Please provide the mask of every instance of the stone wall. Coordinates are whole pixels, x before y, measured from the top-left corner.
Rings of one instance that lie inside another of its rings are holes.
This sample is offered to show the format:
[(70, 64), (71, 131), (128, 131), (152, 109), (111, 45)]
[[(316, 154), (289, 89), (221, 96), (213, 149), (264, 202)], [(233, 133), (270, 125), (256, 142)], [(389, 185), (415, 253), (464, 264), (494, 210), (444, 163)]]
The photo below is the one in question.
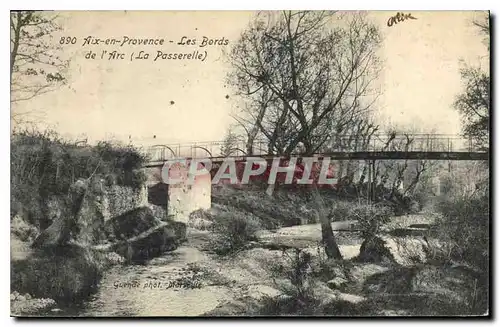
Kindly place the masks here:
[(113, 185), (105, 188), (102, 200), (102, 209), (104, 220), (108, 220), (113, 217), (121, 215), (131, 210), (147, 205), (148, 201), (147, 187), (144, 185), (139, 188), (126, 187), (126, 186)]
[(77, 241), (86, 244), (93, 244), (107, 238), (102, 227), (104, 223), (115, 217), (120, 216), (130, 211), (147, 205), (147, 190), (145, 185), (139, 188), (134, 188), (126, 186), (114, 185), (109, 186), (102, 183), (96, 183), (89, 188), (86, 193), (80, 210), (77, 217), (77, 222), (79, 233)]

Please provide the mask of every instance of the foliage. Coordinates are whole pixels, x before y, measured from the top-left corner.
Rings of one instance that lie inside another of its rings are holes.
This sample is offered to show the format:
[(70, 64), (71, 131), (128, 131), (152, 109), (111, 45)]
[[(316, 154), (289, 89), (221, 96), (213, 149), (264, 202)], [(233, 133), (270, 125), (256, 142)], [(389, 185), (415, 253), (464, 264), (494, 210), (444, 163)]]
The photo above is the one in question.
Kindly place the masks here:
[(351, 219), (350, 214), (351, 209), (352, 211), (352, 206), (355, 205), (353, 202), (343, 201), (340, 200), (333, 203), (329, 216), (331, 221), (343, 221)]
[(281, 294), (277, 296), (265, 296), (257, 313), (261, 315), (298, 315), (302, 316), (319, 315), (339, 315), (344, 316), (361, 315), (369, 313), (368, 308), (364, 307), (363, 303), (352, 303), (341, 299), (336, 296), (337, 290), (333, 291), (325, 286), (322, 282), (337, 278), (344, 280), (349, 266), (348, 262), (341, 260), (317, 260), (308, 252), (298, 249), (293, 249), (293, 252), (289, 251), (283, 253), (285, 261), (272, 267), (272, 273), (275, 286)]
[(490, 77), (488, 72), (484, 72), (478, 67), (464, 66), (460, 72), (463, 84), (463, 92), (457, 96), (453, 106), (458, 110), (462, 117), (463, 131), (464, 136), (473, 140), (475, 146), (483, 150), (489, 148), (490, 103)]
[(321, 301), (314, 291), (315, 281), (313, 277), (312, 258), (310, 254), (296, 248), (292, 254), (285, 252), (284, 255), (287, 259), (284, 264), (280, 264), (273, 268), (274, 282), (282, 294), (277, 297), (267, 297), (264, 299), (265, 305), (263, 306), (261, 314), (270, 315), (310, 315), (319, 314), (321, 309), (320, 307)]
[(455, 197), (447, 197), (442, 199), (437, 205), (438, 210), (442, 214), (442, 218), (438, 221), (440, 229), (440, 237), (449, 244), (449, 259), (455, 261), (468, 263), (486, 272), (488, 271), (489, 245), (489, 219), (490, 215), (489, 206), (489, 196), (485, 195), (473, 196), (464, 196), (460, 195)]
[(227, 131), (220, 149), (221, 156), (226, 157), (232, 155), (237, 155), (242, 153), (237, 153), (241, 150), (238, 148), (239, 142), (239, 138), (237, 134), (231, 129), (228, 129)]
[(30, 224), (23, 219), (21, 215), (14, 215), (11, 220), (11, 233), (18, 237), (22, 241), (26, 242), (30, 242), (34, 240), (40, 231), (34, 226)]
[[(469, 65), (465, 64), (460, 71), (463, 87), (462, 92), (456, 96), (454, 106), (462, 116), (462, 129), (464, 136), (469, 138), (473, 141), (473, 145), (482, 150), (489, 149), (490, 102), (490, 75), (489, 71), (485, 71), (479, 66)], [(490, 34), (489, 13), (485, 13), (483, 17), (474, 21), (473, 24), (484, 38), (484, 42), (489, 52), (490, 48)], [(488, 67), (490, 62), (487, 62)]]
[(67, 247), (60, 255), (40, 255), (35, 258), (28, 260), (12, 262), (11, 267), (11, 289), (23, 293), (27, 293), (39, 298), (49, 298), (57, 301), (61, 301), (67, 305), (75, 304), (79, 301), (87, 297), (96, 290), (97, 284), (103, 272), (109, 264), (105, 253)]
[(102, 142), (95, 146), (91, 146), (80, 142), (64, 140), (54, 131), (22, 130), (13, 132), (11, 140), (11, 218), (19, 212), (28, 222), (43, 228), (48, 226), (49, 205), (54, 202), (54, 197), (67, 195), (71, 185), (79, 179), (103, 179), (109, 183), (138, 187), (145, 181), (145, 174), (140, 170), (146, 158), (132, 147)]
[(200, 230), (209, 230), (211, 225), (212, 225), (214, 218), (213, 214), (210, 211), (202, 209), (198, 209), (190, 213), (189, 218), (187, 225), (188, 227)]
[(214, 220), (210, 228), (216, 235), (212, 241), (211, 246), (215, 251), (217, 253), (222, 255), (232, 253), (242, 249), (248, 242), (257, 240), (256, 233), (261, 229), (261, 225), (259, 221), (252, 217), (247, 216), (237, 211), (233, 211), (229, 212), (223, 212), (214, 216)]
[(449, 175), (443, 186), (443, 193), (438, 199), (435, 208), (440, 214), (437, 218), (434, 230), (440, 243), (436, 244), (431, 244), (430, 248), (434, 261), (454, 266), (464, 267), (474, 277), (473, 285), (469, 285), (470, 291), (467, 298), (471, 312), (483, 314), (487, 308), (488, 296), (488, 282), (490, 271), (489, 261), (490, 257), (490, 235), (489, 174), (488, 167), (482, 163), (465, 163), (455, 168), (455, 173)]
[(477, 283), (477, 274), (466, 267), (454, 265), (442, 265), (420, 264), (420, 265), (396, 267), (388, 270), (373, 274), (367, 278), (363, 286), (363, 291), (368, 295), (366, 305), (379, 312), (387, 310), (401, 311), (408, 315), (433, 316), (437, 315), (441, 316), (474, 315), (484, 315), (487, 311), (488, 306), (487, 289)]
[(246, 189), (240, 190), (229, 187), (222, 187), (212, 191), (212, 202), (218, 205), (223, 205), (223, 208), (231, 211), (235, 210), (259, 220), (264, 228), (271, 229), (296, 225), (300, 225), (304, 221), (314, 221), (314, 206), (307, 202), (307, 194), (298, 192), (277, 190), (271, 198), (261, 189)]
[(392, 213), (391, 209), (385, 206), (374, 204), (372, 205), (364, 204), (353, 205), (349, 213), (350, 220), (351, 219), (357, 220), (363, 238), (367, 238), (376, 235), (379, 231), (381, 226), (389, 221), (390, 216), (391, 217)]
[(488, 51), (490, 50), (490, 13), (488, 12), (484, 12), (482, 16), (478, 18), (473, 21), (473, 25), (478, 29), (478, 31), (484, 38), (483, 40), (487, 47)]
[(31, 295), (27, 293), (23, 295), (18, 293), (19, 292), (15, 291), (11, 293), (11, 315), (17, 316), (36, 315), (42, 315), (47, 313), (56, 306), (56, 302), (51, 299), (40, 299), (32, 298)]

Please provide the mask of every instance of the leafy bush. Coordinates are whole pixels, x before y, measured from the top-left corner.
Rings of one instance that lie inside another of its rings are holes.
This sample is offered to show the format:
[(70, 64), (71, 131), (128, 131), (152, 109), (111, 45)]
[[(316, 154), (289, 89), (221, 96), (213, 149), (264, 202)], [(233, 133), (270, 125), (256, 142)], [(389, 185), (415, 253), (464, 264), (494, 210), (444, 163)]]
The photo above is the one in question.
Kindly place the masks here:
[(442, 218), (438, 220), (439, 229), (441, 238), (452, 246), (449, 253), (451, 259), (469, 263), (487, 272), (489, 253), (489, 197), (486, 195), (476, 197), (451, 197), (443, 198), (437, 205), (438, 210), (442, 214)]
[(32, 298), (30, 294), (20, 294), (15, 291), (11, 295), (11, 315), (17, 316), (36, 315), (40, 315), (48, 313), (51, 309), (55, 307), (56, 305), (55, 301), (51, 299), (42, 299)]
[(85, 298), (95, 291), (102, 274), (108, 264), (112, 264), (111, 259), (107, 257), (105, 253), (69, 247), (60, 250), (64, 252), (57, 255), (42, 254), (27, 260), (12, 262), (11, 267), (11, 289), (23, 293), (28, 293), (37, 298), (48, 298), (67, 303), (69, 305), (74, 304)]
[(447, 260), (466, 262), (483, 271), (488, 271), (489, 245), (489, 220), (490, 216), (489, 203), (489, 177), (488, 163), (478, 162), (465, 162), (458, 165), (443, 181), (442, 194), (435, 205), (436, 211), (442, 215), (438, 217), (436, 230), (439, 234), (439, 238), (448, 245), (440, 254)]
[(34, 226), (29, 224), (20, 217), (22, 216), (16, 215), (11, 220), (11, 233), (18, 237), (21, 241), (28, 242), (30, 242), (34, 240), (38, 234), (38, 229)]
[(350, 218), (351, 208), (356, 204), (352, 202), (343, 201), (339, 201), (335, 203), (334, 202), (333, 206), (330, 211), (330, 217), (331, 221), (342, 221), (352, 219)]
[(215, 239), (211, 241), (211, 247), (219, 254), (227, 254), (242, 249), (248, 242), (257, 240), (256, 233), (261, 229), (261, 222), (253, 218), (245, 215), (239, 212), (223, 212), (213, 217), (215, 218), (210, 228), (216, 235)]
[[(114, 143), (102, 142), (93, 147), (84, 142), (64, 140), (56, 132), (50, 131), (23, 130), (13, 132), (11, 139), (11, 232), (23, 241), (30, 242), (42, 231), (46, 231), (49, 226), (55, 226), (47, 235), (53, 235), (61, 232), (60, 227), (66, 232), (74, 233), (77, 228), (86, 239), (101, 240), (99, 236), (104, 230), (94, 223), (103, 219), (99, 214), (98, 199), (102, 197), (102, 182), (135, 187), (141, 186), (145, 180), (145, 176), (141, 169), (147, 158), (134, 148)], [(74, 303), (85, 298), (95, 290), (103, 272), (109, 265), (122, 261), (120, 257), (116, 258), (102, 253), (67, 245), (52, 250), (56, 252), (38, 251), (25, 260), (14, 261), (11, 265), (11, 288), (22, 293), (27, 293), (40, 298), (49, 298), (68, 303)], [(85, 188), (85, 197), (73, 196), (72, 187), (83, 181)], [(72, 220), (78, 213), (81, 224), (75, 224)], [(82, 203), (86, 203), (86, 210), (82, 210)]]
[(273, 268), (274, 282), (282, 294), (275, 297), (268, 296), (264, 298), (264, 302), (260, 314), (269, 315), (310, 315), (321, 314), (321, 301), (314, 291), (315, 281), (313, 277), (314, 273), (312, 267), (312, 258), (310, 254), (296, 248), (293, 254), (284, 253), (288, 260), (284, 264), (280, 264)]
[(364, 238), (368, 237), (377, 233), (382, 225), (388, 222), (389, 218), (394, 214), (391, 208), (380, 204), (369, 204), (358, 202), (348, 202), (340, 201), (334, 205), (330, 212), (330, 219), (334, 221), (351, 220), (357, 220), (357, 224)]
[(472, 312), (483, 314), (487, 308), (489, 289), (488, 281), (490, 272), (489, 267), (489, 257), (490, 235), (489, 231), (490, 225), (489, 190), (489, 173), (486, 165), (477, 164), (470, 167), (468, 172), (453, 180), (450, 179), (446, 185), (446, 192), (440, 198), (435, 207), (441, 215), (437, 220), (436, 231), (440, 240), (444, 245), (432, 248), (436, 260), (443, 262), (453, 262), (470, 268), (475, 272), (473, 287), (468, 297), (469, 306)]
[(207, 210), (201, 209), (199, 209), (194, 211), (189, 215), (188, 226), (199, 230), (209, 230), (214, 218), (212, 214)]
[(49, 203), (52, 198), (68, 194), (69, 187), (79, 179), (87, 179), (97, 176), (117, 184), (138, 187), (145, 181), (146, 177), (140, 169), (147, 159), (135, 148), (114, 143), (106, 142), (101, 142), (95, 146), (80, 142), (64, 140), (56, 133), (52, 131), (23, 130), (14, 132), (11, 138), (11, 218), (20, 213), (26, 221), (42, 230), (49, 226), (51, 222)]
[[(303, 189), (290, 188), (290, 189), (277, 188), (271, 197), (266, 194), (264, 187), (260, 188), (253, 184), (251, 188), (239, 190), (228, 186), (214, 188), (212, 192), (212, 202), (217, 205), (228, 207), (232, 210), (236, 210), (244, 212), (249, 215), (258, 217), (265, 229), (273, 229), (311, 223), (317, 223), (317, 204), (313, 198), (311, 190), (305, 188)], [(331, 207), (337, 200), (336, 195), (330, 190), (317, 190), (323, 197), (326, 206)]]
[(392, 210), (386, 206), (376, 204), (372, 205), (364, 204), (359, 204), (352, 207), (349, 214), (350, 218), (358, 221), (358, 224), (361, 230), (362, 236), (365, 239), (372, 236), (376, 235), (379, 231), (381, 226), (389, 221), (389, 219), (393, 214)]

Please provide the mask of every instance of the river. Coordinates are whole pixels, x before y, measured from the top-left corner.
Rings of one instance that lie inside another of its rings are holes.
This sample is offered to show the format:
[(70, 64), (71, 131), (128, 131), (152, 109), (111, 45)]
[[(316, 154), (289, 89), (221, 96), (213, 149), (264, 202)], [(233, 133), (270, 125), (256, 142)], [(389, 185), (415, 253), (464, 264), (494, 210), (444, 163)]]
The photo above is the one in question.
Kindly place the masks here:
[[(207, 232), (188, 230), (188, 241), (177, 249), (154, 259), (143, 265), (133, 265), (115, 266), (106, 272), (100, 282), (98, 291), (79, 308), (65, 309), (51, 314), (59, 316), (95, 316), (100, 317), (133, 316), (198, 316), (211, 311), (225, 302), (230, 302), (241, 295), (243, 289), (250, 287), (259, 286), (262, 292), (262, 285), (270, 282), (264, 282), (267, 273), (257, 274), (256, 266), (251, 267), (246, 258), (239, 258), (243, 263), (239, 265), (230, 261), (224, 262), (201, 250), (209, 237)], [(291, 240), (295, 243), (303, 241), (313, 244), (321, 239), (321, 228), (319, 224), (312, 224), (282, 228), (273, 233), (263, 232), (259, 238), (266, 240), (272, 239)], [(360, 239), (349, 232), (336, 233), (340, 249), (345, 259), (353, 257), (359, 253)], [(423, 217), (399, 217), (394, 221), (405, 226), (417, 220), (421, 223)], [(332, 226), (334, 230), (344, 229), (347, 222), (333, 222)], [(254, 261), (262, 261), (264, 257), (255, 257)], [(213, 273), (220, 275), (215, 279)], [(230, 280), (229, 284), (224, 279)]]

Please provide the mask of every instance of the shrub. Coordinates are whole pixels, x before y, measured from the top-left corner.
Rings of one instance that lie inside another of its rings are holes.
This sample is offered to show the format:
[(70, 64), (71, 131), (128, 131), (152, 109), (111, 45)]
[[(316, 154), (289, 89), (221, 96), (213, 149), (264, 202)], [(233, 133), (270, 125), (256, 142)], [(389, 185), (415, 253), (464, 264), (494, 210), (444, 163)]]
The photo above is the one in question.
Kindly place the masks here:
[(435, 260), (446, 263), (453, 262), (466, 267), (472, 268), (474, 275), (473, 287), (467, 297), (471, 312), (483, 314), (487, 309), (489, 291), (489, 248), (490, 244), (489, 231), (490, 215), (488, 185), (480, 180), (473, 190), (462, 187), (457, 187), (456, 183), (450, 183), (449, 193), (440, 199), (436, 207), (441, 216), (437, 221), (436, 230), (439, 238), (445, 245), (433, 249)]
[(21, 213), (24, 220), (42, 230), (49, 226), (51, 222), (49, 203), (52, 198), (67, 195), (71, 185), (79, 179), (86, 180), (93, 176), (99, 176), (106, 180), (112, 180), (117, 184), (136, 187), (140, 186), (146, 178), (144, 173), (140, 169), (147, 158), (134, 148), (116, 143), (102, 142), (95, 146), (80, 142), (64, 140), (56, 132), (50, 131), (25, 130), (13, 132), (11, 139), (11, 205), (12, 209), (11, 216)]
[[(25, 241), (31, 242), (41, 230), (48, 231), (44, 235), (58, 236), (60, 232), (84, 235), (83, 240), (92, 243), (102, 240), (103, 229), (100, 224), (103, 219), (97, 202), (102, 196), (102, 181), (107, 181), (113, 184), (136, 187), (141, 186), (145, 180), (145, 174), (139, 169), (147, 159), (135, 148), (114, 143), (102, 142), (94, 146), (81, 142), (63, 140), (56, 132), (50, 131), (23, 130), (13, 132), (11, 139), (11, 229), (13, 234)], [(11, 263), (11, 286), (14, 290), (41, 298), (48, 298), (73, 304), (86, 297), (95, 290), (103, 271), (111, 264), (123, 260), (103, 253), (66, 245), (49, 251), (36, 251), (32, 257)], [(85, 197), (72, 196), (72, 186), (78, 185), (82, 180), (85, 185)], [(78, 215), (78, 225), (72, 220)], [(82, 210), (82, 203), (86, 204), (86, 210)]]
[(451, 259), (466, 262), (486, 271), (488, 266), (489, 250), (489, 197), (485, 195), (475, 197), (461, 196), (443, 198), (437, 205), (438, 211), (442, 214), (442, 218), (438, 220), (440, 236), (445, 241), (451, 245), (450, 255)]
[(264, 302), (260, 314), (269, 315), (312, 315), (321, 314), (321, 299), (314, 293), (315, 281), (313, 277), (312, 258), (310, 254), (296, 248), (293, 254), (284, 253), (288, 260), (283, 264), (273, 267), (273, 279), (276, 286), (281, 292), (281, 295), (274, 297), (268, 296), (264, 298)]
[(359, 228), (361, 231), (362, 237), (366, 239), (377, 234), (379, 231), (381, 226), (389, 221), (389, 219), (393, 214), (392, 210), (388, 207), (383, 205), (377, 204), (371, 204), (373, 205), (359, 203), (357, 204), (353, 204), (350, 208), (348, 214), (349, 219), (357, 220)]
[(25, 221), (22, 219), (20, 215), (15, 215), (15, 216), (11, 218), (11, 233), (15, 235), (22, 241), (26, 242), (30, 242), (34, 240), (38, 234), (38, 230), (34, 226), (29, 224)]
[(487, 162), (459, 162), (444, 181), (441, 195), (435, 205), (436, 211), (442, 215), (437, 220), (437, 230), (441, 239), (448, 244), (448, 257), (452, 260), (466, 262), (473, 265), (483, 271), (488, 271), (489, 245), (489, 221), (490, 216), (489, 203), (489, 187), (490, 177)]
[(105, 253), (81, 249), (68, 246), (61, 250), (65, 253), (40, 255), (27, 260), (11, 262), (11, 290), (15, 290), (21, 293), (28, 293), (37, 298), (48, 298), (53, 299), (58, 302), (64, 302), (70, 305), (75, 304), (87, 297), (96, 290), (97, 285), (102, 275), (102, 273), (111, 262), (108, 258)]
[(238, 212), (223, 212), (213, 217), (215, 218), (210, 228), (216, 235), (214, 240), (211, 241), (211, 247), (219, 254), (227, 254), (242, 249), (248, 242), (257, 240), (256, 234), (261, 228), (260, 222), (254, 218), (250, 217)]
[(46, 314), (51, 309), (56, 306), (55, 300), (49, 299), (40, 299), (32, 298), (30, 294), (26, 294), (22, 295), (17, 292), (13, 292), (11, 295), (11, 315), (18, 316), (35, 315), (39, 315)]
[(194, 211), (189, 215), (188, 226), (199, 230), (209, 230), (214, 218), (210, 211), (202, 209), (199, 209)]
[(334, 203), (332, 208), (330, 211), (330, 215), (331, 221), (340, 221), (352, 219), (350, 217), (350, 212), (352, 207), (357, 204), (351, 202), (343, 201), (339, 201), (335, 203)]
[(253, 184), (253, 188), (239, 190), (229, 187), (223, 187), (215, 188), (212, 193), (212, 199), (213, 203), (227, 207), (233, 210), (242, 211), (249, 215), (257, 217), (265, 229), (273, 229), (309, 223), (316, 223), (315, 207), (315, 203), (311, 203), (309, 192), (301, 190), (286, 190), (278, 189), (274, 192), (272, 197), (267, 195), (264, 188), (258, 189)]

